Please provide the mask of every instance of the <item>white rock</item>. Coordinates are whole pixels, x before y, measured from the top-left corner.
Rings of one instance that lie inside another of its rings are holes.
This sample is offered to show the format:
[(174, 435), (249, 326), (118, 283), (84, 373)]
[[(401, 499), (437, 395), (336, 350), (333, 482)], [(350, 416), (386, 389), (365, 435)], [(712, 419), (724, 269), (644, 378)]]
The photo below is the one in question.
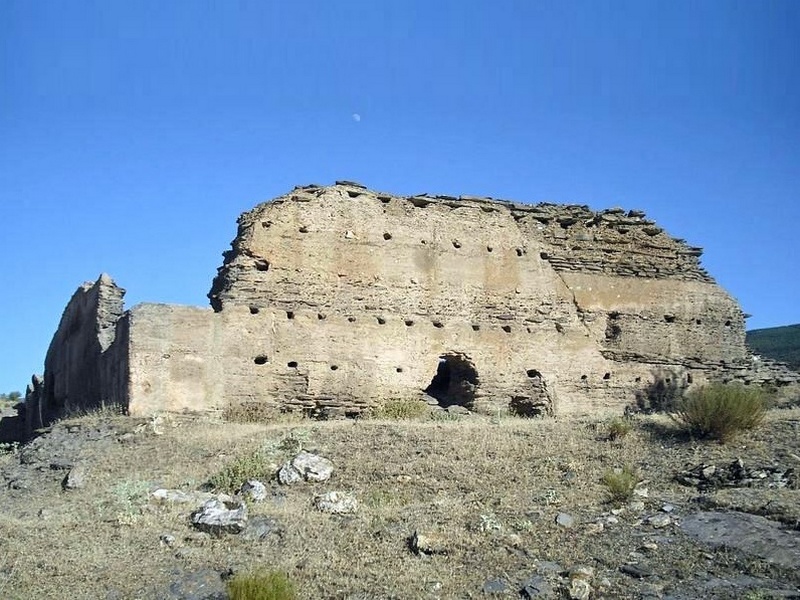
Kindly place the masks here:
[(557, 515), (555, 522), (560, 526), (565, 528), (569, 528), (573, 527), (575, 523), (575, 519), (571, 515), (562, 512)]
[(668, 526), (672, 523), (672, 518), (667, 514), (663, 513), (659, 513), (649, 517), (647, 521), (650, 525), (657, 529), (664, 528)]
[(211, 533), (239, 533), (244, 530), (247, 520), (247, 507), (243, 502), (232, 499), (227, 496), (221, 495), (220, 497), (209, 499), (196, 511), (192, 515), (192, 522), (198, 529)]
[(315, 498), (315, 505), (320, 511), (332, 514), (352, 514), (357, 512), (359, 504), (354, 494), (348, 492), (336, 491), (333, 491), (320, 495)]
[(418, 554), (447, 554), (448, 550), (448, 540), (444, 535), (434, 532), (425, 532), (415, 531), (411, 541), (411, 548)]
[(302, 474), (298, 470), (294, 468), (290, 462), (286, 462), (280, 469), (278, 473), (278, 479), (281, 484), (287, 485), (299, 482), (303, 480)]
[(261, 482), (257, 480), (249, 480), (241, 486), (240, 492), (243, 496), (255, 502), (260, 502), (266, 499), (267, 495), (266, 486)]
[(586, 580), (577, 578), (571, 580), (569, 590), (569, 597), (573, 600), (587, 600), (590, 598), (592, 591), (591, 585)]
[(66, 490), (71, 490), (83, 488), (85, 482), (87, 471), (86, 467), (82, 464), (78, 464), (71, 468), (63, 483), (63, 488)]
[(289, 484), (298, 482), (302, 480), (317, 482), (322, 482), (327, 480), (331, 477), (334, 467), (331, 461), (322, 457), (302, 450), (298, 455), (282, 466), (278, 474), (279, 481), (283, 484)]

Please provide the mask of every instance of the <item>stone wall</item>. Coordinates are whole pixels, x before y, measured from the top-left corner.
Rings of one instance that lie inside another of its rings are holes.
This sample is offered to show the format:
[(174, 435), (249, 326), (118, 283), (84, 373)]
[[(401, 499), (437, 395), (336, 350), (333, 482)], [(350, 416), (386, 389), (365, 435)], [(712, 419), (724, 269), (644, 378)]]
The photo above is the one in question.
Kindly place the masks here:
[(122, 343), (117, 343), (118, 329), (122, 324), (124, 290), (118, 286), (104, 273), (95, 283), (87, 282), (77, 289), (64, 310), (59, 325), (46, 354), (44, 377), (34, 376), (26, 392), (26, 427), (29, 432), (48, 423), (54, 418), (74, 411), (87, 410), (109, 404), (127, 403), (127, 353), (124, 348), (125, 333)]
[(44, 386), (48, 403), (62, 408), (75, 403), (95, 405), (113, 398), (137, 415), (167, 410), (223, 410), (245, 406), (329, 415), (355, 415), (374, 404), (395, 399), (419, 399), (488, 411), (512, 409), (524, 414), (572, 414), (622, 409), (659, 369), (670, 368), (697, 382), (737, 369), (747, 372), (753, 362), (744, 345), (744, 317), (739, 306), (699, 265), (700, 250), (668, 235), (640, 212), (612, 209), (596, 213), (583, 206), (525, 205), (483, 198), (436, 196), (399, 197), (367, 190), (357, 184), (342, 182), (330, 187), (305, 186), (240, 216), (238, 233), (208, 293), (213, 310), (156, 304), (138, 305), (122, 316), (122, 291), (103, 276), (94, 286), (81, 288), (70, 303), (48, 354)]

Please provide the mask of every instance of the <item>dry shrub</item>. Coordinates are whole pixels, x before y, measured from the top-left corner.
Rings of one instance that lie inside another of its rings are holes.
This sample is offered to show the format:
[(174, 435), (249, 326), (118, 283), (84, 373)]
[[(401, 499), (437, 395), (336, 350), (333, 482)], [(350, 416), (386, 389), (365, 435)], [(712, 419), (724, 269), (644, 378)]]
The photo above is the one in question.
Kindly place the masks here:
[(274, 422), (280, 415), (280, 411), (273, 406), (267, 405), (261, 402), (245, 402), (243, 403), (230, 405), (224, 409), (222, 417), (226, 422), (243, 423), (267, 423)]
[(692, 391), (680, 402), (674, 415), (675, 420), (682, 425), (691, 433), (700, 437), (710, 438), (725, 442), (741, 432), (755, 428), (763, 421), (766, 411), (766, 401), (762, 390), (758, 387), (735, 384), (712, 383)]
[(297, 597), (294, 586), (286, 574), (276, 571), (269, 572), (259, 572), (248, 574), (240, 574), (233, 577), (227, 584), (228, 597), (232, 600), (293, 600)]
[(632, 425), (629, 420), (621, 418), (615, 418), (608, 423), (607, 433), (608, 431), (608, 439), (612, 441), (619, 440), (625, 437), (632, 429)]
[(630, 499), (639, 480), (638, 475), (634, 469), (625, 465), (622, 469), (606, 471), (602, 478), (602, 482), (606, 488), (611, 502), (624, 502)]

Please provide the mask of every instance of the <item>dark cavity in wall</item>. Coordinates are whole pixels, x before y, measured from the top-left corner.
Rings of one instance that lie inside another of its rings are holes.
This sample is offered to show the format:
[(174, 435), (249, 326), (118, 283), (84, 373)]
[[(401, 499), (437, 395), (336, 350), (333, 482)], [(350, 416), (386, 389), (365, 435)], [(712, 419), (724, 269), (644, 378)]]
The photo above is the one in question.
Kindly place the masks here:
[(606, 340), (612, 342), (618, 340), (622, 332), (621, 326), (618, 321), (620, 314), (616, 312), (612, 312), (608, 314), (605, 335)]
[(459, 353), (440, 355), (437, 371), (430, 384), (424, 391), (430, 396), (434, 398), (444, 407), (455, 405), (471, 408), (474, 402), (476, 389), (479, 385), (478, 374), (474, 366), (467, 356)]
[(553, 413), (553, 401), (542, 373), (536, 369), (528, 369), (526, 373), (529, 383), (529, 392), (526, 394), (513, 395), (509, 403), (509, 412), (514, 415), (522, 417), (537, 417)]

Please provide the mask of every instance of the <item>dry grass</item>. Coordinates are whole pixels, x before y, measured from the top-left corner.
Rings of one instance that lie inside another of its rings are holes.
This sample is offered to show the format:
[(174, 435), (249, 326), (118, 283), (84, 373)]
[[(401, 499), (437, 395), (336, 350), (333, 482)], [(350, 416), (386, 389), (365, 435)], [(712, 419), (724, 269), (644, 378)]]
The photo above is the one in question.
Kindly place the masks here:
[(268, 572), (259, 571), (251, 574), (238, 574), (228, 582), (227, 589), (230, 600), (293, 600), (297, 597), (294, 586), (286, 574), (274, 571)]
[[(610, 444), (602, 427), (591, 421), (466, 418), (460, 421), (391, 422), (364, 420), (273, 424), (192, 422), (154, 424), (114, 416), (116, 432), (132, 434), (123, 441), (82, 452), (89, 469), (85, 488), (66, 492), (59, 487), (63, 474), (53, 473), (35, 490), (3, 490), (0, 517), (0, 590), (5, 598), (63, 598), (66, 589), (72, 599), (101, 598), (112, 592), (121, 598), (150, 598), (168, 587), (176, 573), (205, 567), (251, 574), (264, 568), (289, 574), (300, 598), (449, 598), (476, 597), (486, 579), (500, 577), (517, 583), (533, 575), (538, 560), (557, 561), (566, 568), (578, 564), (591, 564), (612, 583), (607, 597), (639, 597), (638, 583), (618, 573), (617, 566), (642, 543), (635, 514), (623, 515), (619, 524), (596, 536), (584, 530), (607, 513), (607, 491), (598, 474), (628, 465), (647, 478), (650, 491), (649, 509), (656, 510), (661, 501), (687, 507), (697, 491), (675, 484), (673, 474), (689, 462), (728, 460), (744, 452), (747, 460), (782, 460), (799, 449), (790, 411), (771, 413), (771, 434), (741, 438), (747, 446), (686, 443), (668, 419), (656, 416), (636, 420), (630, 433)], [(235, 536), (213, 537), (191, 531), (188, 515), (196, 506), (152, 504), (143, 492), (161, 487), (195, 490), (248, 455), (258, 454), (274, 467), (301, 447), (332, 459), (336, 469), (330, 482), (281, 487), (270, 481), (271, 499), (251, 506), (251, 517), (265, 516), (275, 520), (283, 531), (260, 541)], [(710, 567), (706, 551), (676, 537), (676, 543), (660, 546), (655, 560), (668, 564), (676, 579)], [(337, 518), (314, 510), (313, 496), (331, 489), (354, 492), (362, 505), (358, 514)], [(408, 541), (416, 530), (440, 535), (448, 548), (445, 554), (420, 557), (409, 550)], [(578, 522), (574, 529), (563, 529), (553, 523), (557, 512), (569, 512)], [(160, 542), (167, 533), (177, 540), (171, 547)], [(0, 465), (14, 463), (15, 456), (0, 457)], [(739, 569), (735, 563), (716, 568)]]
[(431, 414), (431, 409), (424, 401), (402, 400), (394, 400), (382, 403), (368, 411), (366, 416), (370, 419), (381, 420), (417, 420), (430, 418)]
[(631, 498), (636, 487), (640, 480), (639, 476), (634, 469), (627, 465), (619, 469), (615, 469), (606, 471), (602, 478), (602, 482), (607, 489), (610, 501), (619, 504), (626, 502)]

